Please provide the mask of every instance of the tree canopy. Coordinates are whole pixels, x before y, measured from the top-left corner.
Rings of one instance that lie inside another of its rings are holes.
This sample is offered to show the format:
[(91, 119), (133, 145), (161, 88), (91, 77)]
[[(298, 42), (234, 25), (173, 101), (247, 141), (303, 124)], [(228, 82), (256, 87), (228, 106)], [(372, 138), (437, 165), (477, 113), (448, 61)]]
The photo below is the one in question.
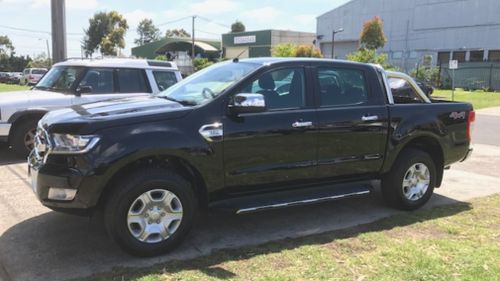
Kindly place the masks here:
[(148, 43), (156, 41), (160, 38), (160, 30), (154, 25), (152, 20), (150, 19), (142, 19), (137, 28), (137, 33), (139, 37), (133, 41), (135, 44), (141, 46)]
[(241, 21), (237, 20), (231, 26), (231, 33), (241, 32), (245, 32), (246, 31), (246, 27), (245, 26)]
[(165, 36), (168, 38), (180, 38), (191, 37), (191, 34), (187, 32), (187, 31), (182, 28), (181, 29), (177, 29), (167, 30)]
[(7, 36), (0, 36), (0, 55), (5, 54), (3, 55), (7, 54), (8, 50), (11, 54), (14, 50), (14, 48), (12, 43), (9, 37)]
[(360, 37), (361, 47), (369, 49), (376, 49), (384, 47), (387, 40), (384, 33), (383, 26), (383, 22), (381, 18), (377, 16), (367, 21), (363, 24), (363, 28)]
[(89, 19), (89, 28), (85, 30), (85, 36), (82, 45), (86, 55), (90, 56), (99, 49), (102, 55), (109, 55), (113, 56), (117, 55), (117, 48), (124, 48), (125, 44), (124, 35), (128, 29), (128, 25), (126, 19), (122, 15), (115, 11), (109, 12), (99, 12)]

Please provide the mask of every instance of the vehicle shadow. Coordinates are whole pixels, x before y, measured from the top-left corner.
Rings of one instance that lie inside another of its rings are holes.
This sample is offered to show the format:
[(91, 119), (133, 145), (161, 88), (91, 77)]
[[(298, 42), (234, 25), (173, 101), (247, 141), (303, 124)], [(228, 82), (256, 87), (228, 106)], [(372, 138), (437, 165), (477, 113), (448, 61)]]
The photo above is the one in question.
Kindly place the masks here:
[(21, 158), (14, 155), (13, 151), (9, 147), (7, 144), (0, 144), (0, 166), (3, 165), (15, 164), (19, 163), (26, 162), (26, 159)]
[[(108, 272), (114, 269), (132, 267), (149, 267), (155, 265), (170, 264), (175, 261), (196, 259), (192, 262), (177, 264), (172, 270), (198, 269), (211, 276), (223, 279), (235, 277), (234, 273), (212, 266), (230, 259), (237, 260), (298, 247), (309, 244), (327, 243), (337, 239), (352, 237), (368, 232), (386, 230), (423, 221), (450, 216), (470, 209), (471, 205), (436, 194), (426, 208), (430, 208), (438, 205), (457, 204), (452, 208), (440, 208), (433, 212), (417, 213), (394, 220), (387, 221), (383, 219), (402, 212), (393, 210), (384, 206), (379, 192), (375, 192), (368, 197), (286, 209), (237, 216), (232, 214), (216, 212), (201, 215), (194, 229), (180, 247), (167, 255), (151, 258), (134, 258), (122, 252), (107, 236), (101, 220), (70, 216), (54, 212), (50, 212), (25, 220), (7, 230), (0, 238), (0, 259), (12, 280), (64, 280), (89, 276), (99, 272)], [(210, 259), (199, 258), (222, 249), (232, 249), (263, 244), (272, 241), (282, 241), (271, 246), (245, 250), (235, 255), (227, 254), (215, 255)], [(152, 270), (162, 273), (163, 267), (157, 266)]]

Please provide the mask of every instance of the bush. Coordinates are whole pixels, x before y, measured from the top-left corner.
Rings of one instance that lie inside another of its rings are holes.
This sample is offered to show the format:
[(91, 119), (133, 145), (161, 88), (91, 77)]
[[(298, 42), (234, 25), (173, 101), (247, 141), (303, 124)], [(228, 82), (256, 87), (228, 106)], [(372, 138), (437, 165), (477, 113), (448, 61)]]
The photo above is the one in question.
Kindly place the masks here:
[(298, 45), (291, 43), (285, 43), (279, 44), (274, 46), (271, 51), (273, 57), (308, 57), (321, 58), (322, 56), (320, 50), (311, 45)]
[(198, 71), (207, 67), (213, 64), (214, 63), (210, 61), (206, 58), (195, 58), (193, 61), (193, 65), (195, 69), (195, 71)]
[(381, 65), (384, 69), (389, 70), (395, 70), (396, 68), (388, 63), (387, 60), (387, 54), (377, 54), (376, 50), (374, 49), (367, 49), (363, 48), (355, 52), (351, 53), (346, 56), (347, 60), (352, 61), (365, 63), (369, 63)]
[(417, 69), (412, 70), (412, 71), (410, 75), (415, 78), (419, 80), (425, 81), (430, 83), (434, 86), (438, 86), (438, 85), (440, 78), (440, 71), (438, 67), (428, 67), (422, 66)]

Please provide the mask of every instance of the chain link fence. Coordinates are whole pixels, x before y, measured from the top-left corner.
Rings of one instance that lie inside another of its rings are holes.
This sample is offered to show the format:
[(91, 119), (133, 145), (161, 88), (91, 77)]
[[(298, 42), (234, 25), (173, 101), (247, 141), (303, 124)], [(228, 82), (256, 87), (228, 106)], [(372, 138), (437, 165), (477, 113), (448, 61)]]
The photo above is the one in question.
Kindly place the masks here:
[[(490, 91), (500, 91), (500, 62), (462, 62), (457, 69), (454, 70), (455, 82), (454, 81), (455, 88), (462, 88), (466, 90), (476, 90), (480, 89)], [(450, 70), (448, 64), (442, 64), (440, 67), (440, 85), (444, 88), (448, 89), (452, 87), (452, 70)]]

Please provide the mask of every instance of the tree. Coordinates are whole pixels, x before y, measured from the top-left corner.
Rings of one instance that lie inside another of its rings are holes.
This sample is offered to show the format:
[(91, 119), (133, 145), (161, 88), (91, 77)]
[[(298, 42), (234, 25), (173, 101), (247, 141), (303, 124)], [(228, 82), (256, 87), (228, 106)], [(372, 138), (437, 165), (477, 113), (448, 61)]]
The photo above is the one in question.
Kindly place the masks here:
[(376, 49), (384, 47), (384, 46), (387, 41), (383, 29), (383, 22), (380, 17), (376, 16), (363, 24), (363, 29), (360, 36), (361, 47), (369, 49)]
[(14, 48), (12, 43), (8, 36), (0, 36), (0, 55), (6, 55), (8, 50), (11, 54), (14, 50)]
[(241, 21), (237, 20), (231, 25), (231, 33), (241, 32), (245, 32), (246, 28), (244, 24)]
[(42, 54), (37, 55), (33, 60), (29, 62), (27, 66), (30, 68), (50, 68), (50, 60), (45, 53), (40, 53)]
[(137, 45), (141, 46), (148, 43), (153, 42), (158, 40), (160, 36), (160, 31), (153, 23), (151, 19), (143, 19), (139, 24), (137, 28), (137, 33), (139, 36), (139, 38), (135, 39), (134, 42)]
[(355, 52), (351, 53), (346, 56), (347, 60), (352, 61), (367, 63), (377, 64), (380, 65), (386, 69), (395, 69), (394, 66), (390, 65), (387, 61), (388, 58), (386, 54), (377, 54), (376, 50), (374, 49), (367, 49), (361, 48), (361, 49)]
[(102, 12), (96, 13), (93, 17), (89, 19), (89, 28), (85, 31), (85, 35), (82, 46), (87, 56), (90, 56), (99, 49), (102, 55), (108, 55), (117, 56), (117, 48), (124, 48), (125, 44), (124, 35), (128, 29), (128, 25), (126, 19), (122, 15), (115, 11), (107, 12)]
[(273, 57), (311, 57), (320, 58), (322, 57), (321, 53), (318, 49), (311, 45), (298, 45), (291, 43), (285, 43), (279, 44), (274, 46), (271, 51)]
[(181, 29), (177, 29), (167, 30), (165, 36), (168, 38), (180, 38), (191, 37), (191, 34), (187, 32), (187, 31), (182, 28)]

